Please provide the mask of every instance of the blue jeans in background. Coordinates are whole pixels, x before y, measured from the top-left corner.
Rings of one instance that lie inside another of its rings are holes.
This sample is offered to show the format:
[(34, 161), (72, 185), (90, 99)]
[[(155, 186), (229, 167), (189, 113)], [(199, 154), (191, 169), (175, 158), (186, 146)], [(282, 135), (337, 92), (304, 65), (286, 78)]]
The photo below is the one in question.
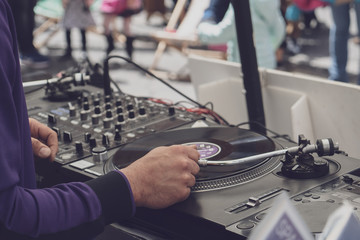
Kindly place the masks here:
[[(332, 12), (333, 18), (333, 25), (330, 30), (329, 41), (329, 48), (331, 60), (331, 64), (329, 70), (329, 79), (344, 82), (349, 82), (348, 76), (346, 70), (347, 61), (348, 57), (348, 41), (349, 37), (350, 15), (350, 4), (341, 4), (339, 5), (331, 5)], [(360, 32), (360, 3), (354, 3), (354, 9), (356, 13), (357, 22), (358, 30), (358, 36)]]

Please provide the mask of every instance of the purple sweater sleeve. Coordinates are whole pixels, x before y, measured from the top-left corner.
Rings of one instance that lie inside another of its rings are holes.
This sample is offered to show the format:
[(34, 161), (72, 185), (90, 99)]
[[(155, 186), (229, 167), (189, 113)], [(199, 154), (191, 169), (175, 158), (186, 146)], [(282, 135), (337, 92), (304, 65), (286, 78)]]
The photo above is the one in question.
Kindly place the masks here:
[(32, 150), (27, 110), (22, 85), (14, 26), (11, 11), (6, 0), (0, 0), (0, 150), (0, 227), (15, 233), (34, 237), (68, 230), (89, 222), (102, 218), (101, 225), (118, 220), (120, 216), (124, 218), (129, 217), (134, 213), (134, 204), (131, 198), (131, 191), (125, 177), (115, 172), (86, 183), (77, 182), (57, 185), (51, 188), (41, 189), (36, 189), (34, 162)]

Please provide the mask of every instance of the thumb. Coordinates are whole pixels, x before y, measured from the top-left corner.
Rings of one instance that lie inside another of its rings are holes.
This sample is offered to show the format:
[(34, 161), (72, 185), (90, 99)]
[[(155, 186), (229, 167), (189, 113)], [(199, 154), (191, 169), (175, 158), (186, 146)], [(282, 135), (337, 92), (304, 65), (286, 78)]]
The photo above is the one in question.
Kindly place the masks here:
[(34, 138), (31, 138), (33, 151), (34, 155), (41, 158), (48, 158), (50, 156), (51, 152), (50, 148), (38, 140)]

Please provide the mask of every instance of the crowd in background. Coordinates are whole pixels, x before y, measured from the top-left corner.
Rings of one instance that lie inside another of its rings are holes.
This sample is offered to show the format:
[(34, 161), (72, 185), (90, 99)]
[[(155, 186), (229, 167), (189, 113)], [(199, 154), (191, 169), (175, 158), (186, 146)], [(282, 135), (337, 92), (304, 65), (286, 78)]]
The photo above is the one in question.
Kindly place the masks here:
[[(329, 53), (331, 60), (329, 68), (329, 79), (344, 82), (349, 82), (346, 70), (348, 55), (348, 46), (350, 19), (349, 13), (351, 8), (360, 16), (360, 3), (354, 0), (249, 0), (254, 36), (254, 42), (259, 67), (268, 68), (276, 68), (285, 63), (284, 55), (295, 55), (301, 53), (301, 46), (298, 40), (304, 30), (315, 28), (319, 25), (315, 12), (316, 8), (327, 6), (331, 8), (333, 21), (329, 36)], [(113, 31), (120, 31), (125, 37), (124, 47), (129, 58), (132, 58), (134, 48), (133, 44), (135, 37), (131, 30), (131, 18), (142, 11), (160, 11), (164, 15), (166, 11), (171, 11), (177, 1), (172, 1), (172, 8), (166, 9), (164, 1), (138, 0), (101, 0), (100, 11), (103, 17), (102, 24), (102, 32), (107, 43), (105, 50), (108, 55), (116, 48), (113, 35)], [(229, 0), (211, 0), (208, 8), (204, 11), (202, 20), (197, 27), (197, 38), (203, 45), (218, 44), (226, 44), (227, 60), (236, 62), (240, 61), (235, 25), (234, 11)], [(18, 0), (8, 0), (13, 9), (18, 30), (22, 37), (18, 37), (22, 63), (36, 65), (40, 67), (47, 67), (48, 58), (40, 54), (33, 45), (32, 31), (35, 26), (33, 9), (37, 1), (33, 0), (26, 1)], [(94, 0), (62, 0), (64, 13), (61, 23), (65, 33), (66, 47), (63, 58), (72, 58), (72, 50), (71, 31), (75, 28), (79, 29), (81, 36), (82, 57), (87, 58), (87, 49), (86, 32), (88, 28), (96, 25), (91, 11)], [(123, 24), (118, 30), (114, 23), (118, 17), (123, 18)], [(360, 26), (360, 17), (357, 16), (357, 25)], [(192, 1), (187, 0), (187, 8)]]

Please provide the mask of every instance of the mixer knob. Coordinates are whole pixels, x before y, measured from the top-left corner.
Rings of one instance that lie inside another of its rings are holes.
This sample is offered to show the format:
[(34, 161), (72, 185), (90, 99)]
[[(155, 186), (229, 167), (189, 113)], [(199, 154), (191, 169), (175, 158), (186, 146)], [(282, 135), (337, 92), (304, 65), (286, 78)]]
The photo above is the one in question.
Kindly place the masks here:
[(123, 123), (125, 121), (124, 116), (123, 114), (119, 114), (117, 117), (118, 122)]
[(71, 132), (67, 131), (64, 131), (63, 134), (63, 141), (66, 142), (72, 142), (72, 136)]
[(55, 115), (53, 114), (48, 114), (48, 123), (52, 124), (56, 124), (57, 120)]
[(90, 105), (88, 101), (87, 101), (83, 103), (83, 109), (86, 111), (90, 110)]
[(101, 107), (97, 105), (96, 107), (95, 105), (94, 112), (96, 114), (101, 114)]
[(58, 138), (59, 140), (61, 136), (60, 135), (60, 129), (56, 127), (52, 127), (52, 130), (54, 130), (58, 136)]
[(132, 104), (128, 104), (127, 107), (128, 112), (129, 111), (134, 109), (134, 105)]
[(96, 164), (99, 164), (105, 162), (107, 159), (108, 161), (108, 155), (107, 151), (105, 147), (96, 147), (92, 149), (93, 158), (93, 162)]
[(83, 97), (83, 102), (89, 102), (89, 98), (86, 96)]
[(109, 147), (110, 143), (109, 136), (105, 134), (103, 134), (102, 137), (102, 144), (107, 147), (108, 145)]
[(95, 98), (93, 103), (95, 107), (96, 106), (100, 106), (100, 98)]
[(123, 108), (121, 107), (117, 107), (116, 109), (116, 113), (119, 114), (123, 113)]
[(69, 109), (69, 113), (70, 117), (75, 117), (76, 115), (76, 108), (74, 106), (70, 106)]
[(82, 97), (79, 96), (77, 99), (77, 104), (80, 106), (82, 106)]
[(90, 132), (86, 132), (84, 135), (84, 140), (87, 144), (88, 143), (90, 142), (91, 134)]
[(105, 98), (105, 103), (107, 103), (111, 101), (111, 96), (110, 95), (106, 95)]
[(82, 121), (86, 121), (88, 117), (88, 112), (83, 110), (81, 110), (80, 113), (80, 120)]
[(106, 103), (105, 108), (107, 110), (111, 110), (112, 108), (112, 104), (110, 103)]
[(139, 112), (140, 115), (142, 116), (146, 114), (146, 110), (145, 107), (140, 107)]
[(135, 112), (134, 111), (130, 111), (129, 113), (129, 117), (128, 115), (129, 119), (134, 119), (135, 117)]
[(112, 111), (111, 110), (107, 110), (106, 113), (105, 117), (106, 115), (106, 118), (112, 118)]
[(115, 129), (115, 133), (114, 140), (118, 142), (121, 141), (122, 137), (121, 138), (120, 130), (119, 129)]
[(115, 124), (115, 129), (119, 130), (120, 132), (122, 129), (122, 123), (118, 122)]
[(175, 115), (175, 108), (172, 106), (168, 108), (168, 115), (171, 116)]
[(103, 125), (105, 129), (109, 129), (111, 127), (112, 119), (110, 118), (105, 118), (103, 121)]
[(89, 141), (89, 145), (91, 149), (95, 148), (97, 145), (96, 139), (93, 137), (91, 137)]
[(117, 99), (116, 102), (116, 106), (118, 107), (122, 106), (122, 102), (121, 99)]
[(92, 124), (94, 125), (98, 125), (100, 120), (100, 119), (99, 115), (95, 114), (93, 114), (91, 118), (92, 120)]
[(75, 142), (76, 153), (79, 155), (83, 155), (83, 147), (82, 142), (78, 141)]

